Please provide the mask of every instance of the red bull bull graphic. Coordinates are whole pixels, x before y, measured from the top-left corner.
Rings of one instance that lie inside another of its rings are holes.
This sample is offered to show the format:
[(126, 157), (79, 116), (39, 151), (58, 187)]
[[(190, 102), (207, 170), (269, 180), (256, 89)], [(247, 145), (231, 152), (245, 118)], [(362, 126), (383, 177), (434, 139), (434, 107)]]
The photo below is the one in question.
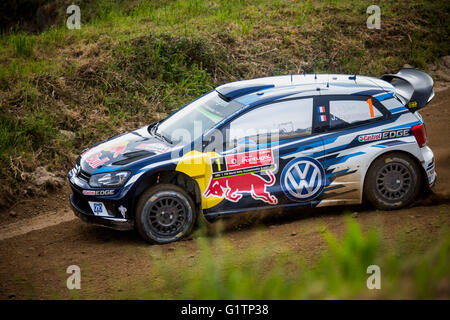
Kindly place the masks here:
[(128, 141), (120, 141), (109, 146), (102, 151), (107, 151), (113, 153), (113, 158), (117, 158), (120, 155), (124, 153), (126, 148), (128, 144)]
[[(275, 168), (273, 156), (271, 148), (270, 149), (257, 150), (241, 153), (211, 158), (212, 175), (208, 185), (203, 195), (207, 198), (211, 196), (216, 197), (223, 198), (233, 202), (237, 202), (243, 197), (243, 193), (250, 193), (253, 199), (263, 201), (270, 204), (278, 204), (278, 199), (267, 191), (266, 188), (274, 185), (276, 181), (275, 175), (272, 172)], [(257, 173), (266, 172), (268, 179), (267, 179)]]

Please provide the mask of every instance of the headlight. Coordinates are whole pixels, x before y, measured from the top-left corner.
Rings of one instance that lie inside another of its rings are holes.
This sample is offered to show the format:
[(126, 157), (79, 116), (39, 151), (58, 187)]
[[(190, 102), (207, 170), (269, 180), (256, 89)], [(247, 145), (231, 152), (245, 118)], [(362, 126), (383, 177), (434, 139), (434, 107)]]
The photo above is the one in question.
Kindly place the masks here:
[(89, 184), (92, 187), (118, 187), (122, 185), (126, 181), (130, 174), (130, 172), (126, 171), (119, 171), (117, 172), (113, 172), (98, 174), (93, 175), (90, 177)]

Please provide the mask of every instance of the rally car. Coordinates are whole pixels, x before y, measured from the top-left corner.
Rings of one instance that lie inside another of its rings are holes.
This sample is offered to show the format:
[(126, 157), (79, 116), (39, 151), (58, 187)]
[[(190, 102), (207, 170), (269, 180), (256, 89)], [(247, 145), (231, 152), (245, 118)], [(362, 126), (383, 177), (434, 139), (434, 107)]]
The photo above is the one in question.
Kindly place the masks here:
[(415, 69), (402, 69), (396, 74), (386, 74), (380, 79), (357, 75), (311, 74), (281, 76), (234, 82), (217, 87), (164, 119), (134, 131), (124, 133), (97, 144), (82, 152), (68, 176), (73, 193), (69, 199), (75, 214), (84, 221), (121, 230), (137, 229), (143, 238), (153, 243), (169, 243), (189, 235), (199, 216), (211, 221), (221, 216), (268, 208), (307, 207), (359, 204), (366, 200), (377, 208), (385, 210), (402, 208), (411, 204), (420, 193), (433, 186), (436, 180), (434, 156), (427, 144), (426, 132), (423, 120), (417, 111), (425, 106), (434, 96), (432, 77), (423, 72)]

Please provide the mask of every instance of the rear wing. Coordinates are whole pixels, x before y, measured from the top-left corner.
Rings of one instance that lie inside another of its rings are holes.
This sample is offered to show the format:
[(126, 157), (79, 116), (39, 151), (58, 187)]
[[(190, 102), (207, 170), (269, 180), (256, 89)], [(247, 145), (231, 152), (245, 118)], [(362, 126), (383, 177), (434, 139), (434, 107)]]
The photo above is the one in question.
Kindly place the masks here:
[(385, 74), (380, 78), (390, 83), (395, 87), (397, 95), (404, 99), (406, 105), (410, 111), (414, 112), (426, 106), (431, 101), (434, 96), (433, 84), (434, 84), (433, 80), (426, 72), (411, 68), (401, 68), (397, 74)]

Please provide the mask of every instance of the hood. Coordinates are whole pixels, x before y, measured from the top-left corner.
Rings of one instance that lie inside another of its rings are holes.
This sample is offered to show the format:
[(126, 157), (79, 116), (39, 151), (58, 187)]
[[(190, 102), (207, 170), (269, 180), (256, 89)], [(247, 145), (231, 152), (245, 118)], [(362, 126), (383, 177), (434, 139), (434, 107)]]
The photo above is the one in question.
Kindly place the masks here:
[(172, 149), (171, 145), (150, 134), (147, 130), (148, 126), (134, 131), (129, 132), (116, 136), (97, 144), (83, 152), (78, 160), (82, 170), (90, 174), (94, 174), (98, 170), (103, 167), (112, 166), (123, 166), (138, 160), (168, 152)]

